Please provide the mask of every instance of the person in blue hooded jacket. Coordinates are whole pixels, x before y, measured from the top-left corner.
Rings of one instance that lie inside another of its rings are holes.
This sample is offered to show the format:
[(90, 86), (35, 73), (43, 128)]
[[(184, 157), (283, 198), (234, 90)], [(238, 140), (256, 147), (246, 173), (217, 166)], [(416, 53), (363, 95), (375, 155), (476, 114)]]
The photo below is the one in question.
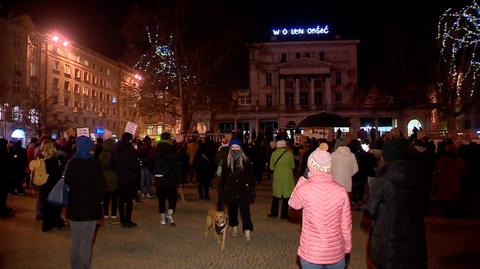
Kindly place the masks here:
[(102, 205), (105, 189), (105, 181), (100, 162), (94, 158), (91, 152), (93, 148), (93, 144), (89, 137), (81, 136), (76, 139), (76, 152), (72, 159), (66, 164), (65, 179), (65, 184), (69, 186), (69, 191), (67, 211), (67, 217), (70, 221), (72, 245), (71, 254), (71, 268), (75, 269), (79, 268), (86, 269), (90, 268), (92, 248), (97, 222), (103, 216)]

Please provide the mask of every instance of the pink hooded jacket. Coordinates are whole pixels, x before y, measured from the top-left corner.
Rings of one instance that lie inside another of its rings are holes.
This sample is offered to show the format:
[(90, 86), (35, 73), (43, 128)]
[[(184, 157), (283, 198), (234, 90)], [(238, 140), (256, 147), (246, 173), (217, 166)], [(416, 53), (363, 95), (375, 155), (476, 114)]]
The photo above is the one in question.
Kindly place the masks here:
[(302, 229), (298, 251), (298, 255), (305, 260), (311, 263), (324, 265), (336, 263), (343, 259), (346, 253), (350, 253), (352, 246), (351, 236), (352, 228), (352, 222), (349, 198), (345, 189), (334, 181), (331, 174), (321, 172), (314, 168), (309, 160), (308, 166), (310, 171), (309, 179), (301, 177), (296, 186), (289, 200), (289, 206), (295, 209), (303, 209)]

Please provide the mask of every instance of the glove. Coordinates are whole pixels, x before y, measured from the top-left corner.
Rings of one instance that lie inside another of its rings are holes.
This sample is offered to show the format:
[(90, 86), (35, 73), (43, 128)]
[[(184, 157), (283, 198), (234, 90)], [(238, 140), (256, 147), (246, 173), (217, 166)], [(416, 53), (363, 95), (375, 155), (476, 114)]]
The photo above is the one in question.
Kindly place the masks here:
[(346, 253), (345, 256), (345, 268), (347, 268), (350, 262), (350, 253)]

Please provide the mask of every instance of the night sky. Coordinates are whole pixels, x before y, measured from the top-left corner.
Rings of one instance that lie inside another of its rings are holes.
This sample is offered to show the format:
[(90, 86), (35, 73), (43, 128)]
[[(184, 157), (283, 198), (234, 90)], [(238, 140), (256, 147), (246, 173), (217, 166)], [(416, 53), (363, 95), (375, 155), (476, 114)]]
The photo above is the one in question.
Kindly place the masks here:
[[(225, 22), (225, 31), (245, 31), (238, 41), (239, 46), (231, 56), (231, 62), (238, 62), (235, 68), (229, 70), (235, 73), (237, 78), (232, 80), (232, 87), (248, 87), (248, 72), (247, 43), (268, 41), (272, 27), (324, 24), (329, 24), (335, 33), (343, 39), (359, 39), (359, 77), (361, 86), (377, 85), (389, 88), (388, 83), (392, 81), (401, 85), (404, 80), (396, 65), (400, 57), (406, 57), (407, 69), (419, 84), (426, 84), (430, 82), (426, 76), (427, 70), (437, 57), (435, 40), (438, 17), (446, 8), (463, 6), (471, 1), (367, 1), (322, 1), (200, 1), (194, 1), (204, 9), (224, 9), (226, 14), (235, 14), (242, 18), (242, 24), (230, 25)], [(54, 1), (36, 0), (1, 0), (1, 15), (29, 13), (40, 31), (51, 31), (56, 30), (83, 45), (109, 57), (132, 64), (133, 59), (128, 44), (132, 42), (124, 27), (132, 18), (132, 14), (141, 14), (148, 5), (149, 1), (77, 1), (60, 0)], [(205, 18), (205, 25), (199, 34), (208, 34), (208, 18)], [(158, 1), (168, 5), (172, 0)]]

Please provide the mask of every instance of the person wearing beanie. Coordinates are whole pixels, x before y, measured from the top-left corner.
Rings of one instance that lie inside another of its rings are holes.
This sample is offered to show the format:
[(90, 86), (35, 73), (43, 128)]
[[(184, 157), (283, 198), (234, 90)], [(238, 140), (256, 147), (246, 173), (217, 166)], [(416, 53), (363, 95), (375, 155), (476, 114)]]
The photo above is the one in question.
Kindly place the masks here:
[(232, 139), (229, 144), (230, 146), (226, 161), (222, 165), (219, 190), (219, 201), (217, 206), (219, 211), (223, 211), (223, 202), (226, 202), (228, 206), (229, 224), (232, 228), (232, 236), (236, 237), (238, 233), (238, 211), (240, 211), (243, 224), (242, 229), (244, 233), (246, 241), (251, 241), (251, 231), (253, 231), (253, 225), (250, 212), (250, 204), (255, 200), (255, 180), (252, 168), (249, 159), (242, 150), (240, 140), (238, 139)]
[(105, 181), (100, 162), (91, 155), (93, 144), (89, 137), (81, 136), (76, 139), (76, 152), (73, 158), (66, 164), (65, 173), (65, 182), (69, 187), (69, 191), (67, 211), (66, 215), (70, 222), (72, 244), (71, 251), (71, 268), (90, 268), (92, 249), (97, 222), (102, 218), (102, 203), (104, 198), (105, 186)]
[(369, 190), (369, 202), (365, 212), (369, 219), (373, 220), (373, 225), (371, 231), (369, 250), (370, 256), (376, 268), (410, 268), (427, 269), (427, 251), (422, 194), (422, 183), (419, 177), (415, 161), (409, 160), (407, 154), (407, 143), (401, 138), (395, 137), (385, 143), (382, 153), (385, 162), (384, 166), (370, 183)]
[(309, 170), (309, 178), (301, 177), (294, 189), (288, 203), (291, 208), (298, 210), (303, 209), (302, 214), (302, 227), (300, 239), (300, 244), (297, 254), (299, 255), (302, 268), (326, 268), (346, 268), (349, 262), (350, 254), (352, 247), (352, 219), (349, 198), (345, 189), (334, 181), (331, 172), (331, 158), (329, 153), (324, 149), (328, 149), (328, 144), (322, 145), (310, 154), (307, 161), (307, 165)]
[(282, 206), (280, 216), (283, 219), (288, 219), (288, 200), (295, 185), (294, 181), (293, 172), (295, 168), (294, 157), (293, 153), (286, 147), (286, 140), (281, 140), (276, 143), (277, 149), (272, 154), (270, 160), (270, 170), (273, 171), (273, 195), (270, 213), (268, 216), (274, 218), (278, 217), (279, 201), (282, 200)]
[(128, 133), (124, 133), (121, 138), (121, 140), (117, 143), (116, 148), (111, 160), (112, 166), (117, 176), (119, 191), (119, 208), (120, 221), (123, 227), (135, 227), (137, 224), (132, 221), (133, 200), (137, 190), (136, 186), (136, 178), (140, 168), (139, 166), (137, 153), (132, 145), (131, 141), (133, 138), (132, 134)]

